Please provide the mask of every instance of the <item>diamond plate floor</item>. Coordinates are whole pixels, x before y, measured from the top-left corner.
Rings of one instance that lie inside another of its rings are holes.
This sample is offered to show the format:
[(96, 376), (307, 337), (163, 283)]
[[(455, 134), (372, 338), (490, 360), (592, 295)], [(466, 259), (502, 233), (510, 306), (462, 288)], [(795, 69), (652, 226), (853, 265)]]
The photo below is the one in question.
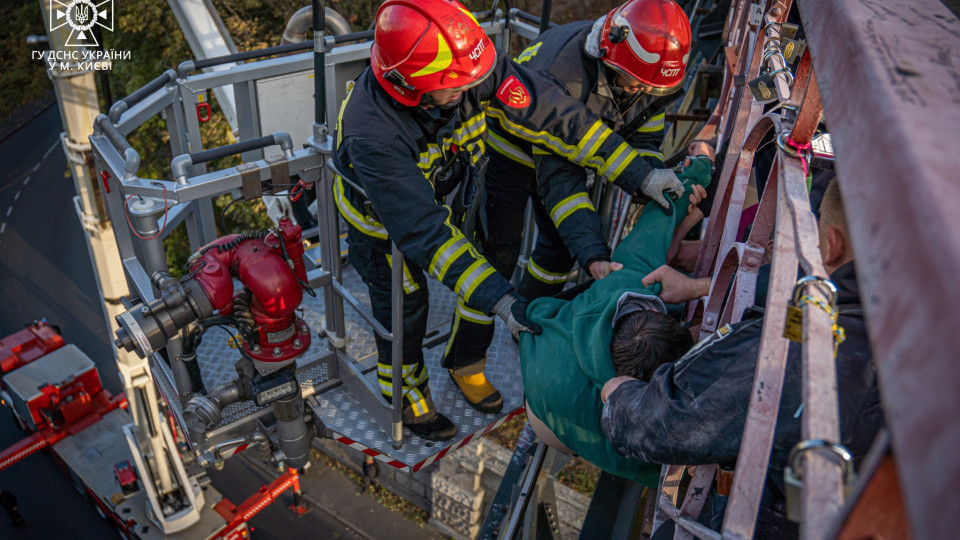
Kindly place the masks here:
[[(518, 348), (501, 321), (497, 320), (494, 340), (489, 350), (485, 374), (504, 397), (504, 409), (497, 415), (483, 414), (470, 407), (440, 364), (446, 341), (442, 340), (424, 352), (434, 400), (440, 412), (449, 417), (459, 428), (456, 439), (441, 443), (429, 442), (414, 436), (404, 427), (404, 446), (399, 450), (393, 449), (388, 426), (381, 429), (362, 405), (345, 387), (339, 386), (315, 397), (314, 412), (325, 425), (337, 433), (409, 466), (417, 464), (483, 430), (523, 405), (523, 388), (520, 373)], [(233, 366), (238, 357), (237, 351), (229, 347), (227, 332), (213, 330), (206, 334), (198, 350), (198, 356), (206, 387), (212, 388), (236, 376)], [(449, 332), (457, 298), (450, 290), (432, 278), (428, 278), (431, 300), (426, 343)], [(346, 350), (357, 361), (377, 355), (372, 327), (349, 306), (345, 305), (347, 335), (351, 338)], [(304, 318), (315, 334), (309, 352), (298, 360), (298, 366), (305, 366), (328, 352), (327, 341), (316, 338), (316, 332), (324, 318), (322, 289), (318, 289), (316, 298), (306, 296), (302, 305)], [(344, 286), (365, 305), (369, 301), (366, 287), (351, 266), (343, 269)], [(297, 374), (301, 386), (318, 384), (328, 379), (326, 365), (319, 365)], [(257, 410), (252, 401), (229, 406), (223, 411), (224, 423), (240, 418)], [(376, 387), (376, 370), (365, 375)]]

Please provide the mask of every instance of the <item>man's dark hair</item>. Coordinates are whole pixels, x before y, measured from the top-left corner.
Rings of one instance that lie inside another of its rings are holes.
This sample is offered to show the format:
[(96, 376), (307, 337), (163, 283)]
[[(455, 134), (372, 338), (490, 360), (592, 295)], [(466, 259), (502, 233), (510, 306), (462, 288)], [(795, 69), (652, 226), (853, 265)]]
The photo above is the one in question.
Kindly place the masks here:
[(694, 340), (690, 332), (669, 316), (653, 310), (642, 310), (625, 315), (616, 322), (610, 344), (611, 359), (617, 376), (631, 376), (642, 380), (649, 381), (656, 369), (665, 363), (677, 360), (693, 346)]

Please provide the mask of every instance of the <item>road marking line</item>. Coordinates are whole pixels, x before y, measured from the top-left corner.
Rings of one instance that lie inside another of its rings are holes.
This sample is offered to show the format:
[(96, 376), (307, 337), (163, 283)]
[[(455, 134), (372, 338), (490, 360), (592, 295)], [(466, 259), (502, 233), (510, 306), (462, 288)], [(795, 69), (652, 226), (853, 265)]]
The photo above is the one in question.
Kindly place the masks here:
[(0, 223), (0, 234), (2, 234), (5, 232), (6, 224), (4, 221), (1, 225)]
[(28, 176), (24, 179), (23, 184), (23, 186), (25, 186), (29, 183), (30, 179), (30, 176)]
[(40, 165), (40, 163), (37, 163), (33, 168), (31, 172), (34, 173), (37, 171)]
[(43, 160), (47, 159), (47, 158), (52, 151), (60, 144), (61, 144), (59, 140), (58, 140), (46, 151), (42, 157)]
[(11, 215), (13, 208), (14, 207), (10, 206), (7, 211), (6, 216), (9, 217)]
[(14, 201), (16, 201), (18, 200), (21, 193), (22, 192), (18, 190), (15, 195), (14, 197)]

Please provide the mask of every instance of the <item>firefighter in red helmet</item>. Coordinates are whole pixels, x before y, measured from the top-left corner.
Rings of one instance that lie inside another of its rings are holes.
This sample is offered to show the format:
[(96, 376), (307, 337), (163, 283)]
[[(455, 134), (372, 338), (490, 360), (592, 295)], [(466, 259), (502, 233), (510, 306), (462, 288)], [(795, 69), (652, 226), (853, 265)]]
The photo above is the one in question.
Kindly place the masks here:
[[(427, 324), (428, 298), (425, 270), (458, 295), (454, 327), (466, 321), (492, 335), (495, 315), (505, 321), (511, 333), (540, 331), (526, 316), (526, 302), (474, 247), (485, 235), (482, 206), (488, 119), (513, 136), (531, 141), (581, 166), (594, 168), (631, 193), (643, 194), (670, 208), (669, 197), (677, 197), (683, 187), (671, 172), (654, 169), (588, 110), (551, 81), (514, 64), (498, 53), (473, 16), (454, 0), (387, 0), (378, 10), (370, 68), (362, 72), (342, 105), (337, 124), (335, 163), (345, 178), (337, 177), (334, 196), (341, 214), (348, 223), (349, 258), (368, 287), (374, 318), (390, 327), (391, 239), (404, 254), (402, 373), (392, 373), (390, 343), (378, 336), (378, 378), (383, 396), (392, 403), (392, 377), (402, 377), (403, 421), (413, 434), (429, 440), (446, 440), (456, 435), (456, 425), (435, 409), (421, 350)], [(503, 399), (484, 374), (485, 357), (464, 358), (450, 353), (449, 347), (442, 364), (472, 407), (486, 414), (501, 410)], [(351, 187), (350, 182), (360, 186), (364, 193)]]
[[(671, 176), (665, 169), (660, 151), (664, 130), (664, 109), (679, 96), (690, 51), (691, 32), (687, 16), (673, 0), (630, 0), (596, 21), (575, 22), (549, 29), (517, 57), (516, 63), (548, 75), (563, 84), (569, 94), (602, 119), (604, 125), (623, 138), (658, 175)], [(491, 158), (486, 176), (486, 212), (489, 228), (482, 252), (502, 275), (511, 277), (517, 264), (525, 208), (531, 198), (539, 235), (518, 287), (518, 294), (528, 299), (560, 293), (575, 262), (592, 277), (599, 280), (620, 267), (611, 261), (611, 251), (602, 232), (601, 220), (586, 190), (586, 169), (502, 128), (498, 122), (490, 121), (488, 143)], [(468, 322), (459, 326), (448, 347), (459, 359), (483, 358), (492, 337), (479, 326)]]

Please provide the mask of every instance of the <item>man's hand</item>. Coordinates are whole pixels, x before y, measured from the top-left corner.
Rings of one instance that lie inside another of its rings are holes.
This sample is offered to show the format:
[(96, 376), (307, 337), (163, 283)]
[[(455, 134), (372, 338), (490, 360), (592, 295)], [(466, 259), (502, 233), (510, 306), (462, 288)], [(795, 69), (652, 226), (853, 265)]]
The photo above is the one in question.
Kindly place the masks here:
[(617, 271), (623, 268), (623, 264), (616, 262), (599, 260), (590, 263), (588, 266), (588, 271), (593, 278), (597, 280), (603, 279), (612, 272)]
[(605, 403), (610, 394), (618, 388), (621, 384), (638, 379), (628, 376), (619, 376), (607, 381), (602, 388), (601, 393), (601, 400)]
[(668, 169), (653, 169), (643, 181), (640, 186), (640, 192), (644, 195), (658, 204), (668, 216), (672, 215), (673, 207), (663, 193), (667, 193), (671, 198), (675, 200), (682, 196), (684, 189), (683, 185), (672, 170)]
[[(713, 147), (705, 141), (701, 140), (695, 140), (688, 145), (687, 152), (688, 156), (695, 156), (704, 155), (708, 157), (711, 161), (715, 161), (715, 152)], [(686, 164), (689, 165), (689, 157)]]
[(510, 292), (502, 297), (494, 306), (493, 313), (505, 321), (514, 339), (519, 339), (519, 332), (528, 332), (534, 335), (540, 335), (542, 331), (541, 327), (527, 318), (526, 313), (528, 302), (524, 299), (520, 297), (514, 292)]
[(659, 296), (665, 303), (680, 303), (709, 294), (710, 278), (693, 279), (664, 264), (647, 275), (642, 280), (642, 285), (648, 287), (657, 282), (662, 283), (662, 290)]
[[(697, 183), (692, 186), (692, 192), (689, 196), (688, 199), (690, 202), (691, 207), (695, 207), (708, 196), (705, 188)], [(701, 217), (702, 219), (702, 212)]]

